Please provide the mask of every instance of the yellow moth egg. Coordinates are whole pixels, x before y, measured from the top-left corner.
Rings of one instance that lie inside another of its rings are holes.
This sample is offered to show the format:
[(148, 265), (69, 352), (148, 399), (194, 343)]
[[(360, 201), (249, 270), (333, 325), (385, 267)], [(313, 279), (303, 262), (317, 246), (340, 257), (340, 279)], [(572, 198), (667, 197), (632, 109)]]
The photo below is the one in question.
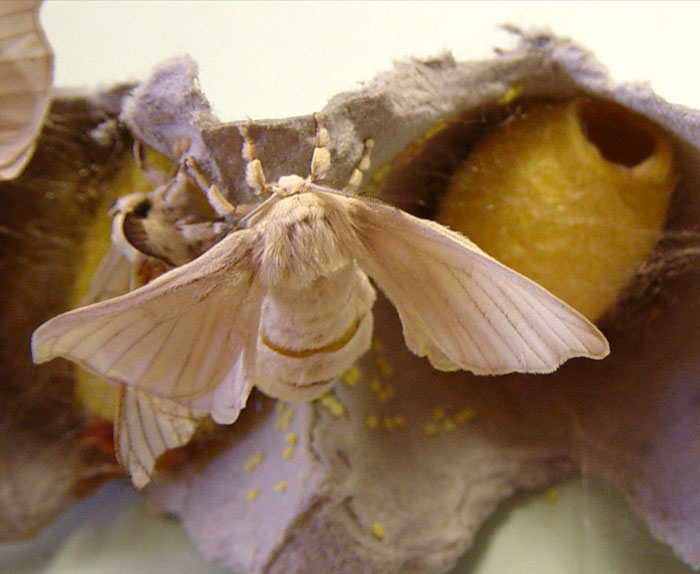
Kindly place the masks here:
[(383, 386), (382, 382), (378, 379), (374, 378), (370, 380), (369, 386), (371, 391), (375, 393), (375, 394), (380, 392), (382, 390)]
[(386, 415), (382, 417), (382, 425), (385, 430), (389, 431), (406, 426), (407, 422), (403, 415)]
[(371, 529), (371, 533), (373, 537), (377, 540), (382, 541), (385, 535), (383, 526), (381, 523), (377, 522), (375, 523), (374, 523)]
[(675, 179), (670, 140), (663, 132), (644, 118), (610, 102), (590, 99), (579, 99), (563, 104), (542, 105), (514, 118), (481, 140), (454, 175), (442, 200), (435, 219), (463, 233), (493, 257), (536, 281), (594, 321), (611, 306), (660, 236)]
[(386, 402), (390, 400), (395, 394), (395, 390), (393, 386), (389, 385), (384, 385), (376, 394), (377, 400), (380, 402)]
[(379, 424), (379, 419), (378, 415), (377, 415), (371, 414), (373, 415), (366, 415), (364, 419), (364, 423), (367, 428), (370, 429), (374, 429), (378, 428)]
[(461, 424), (466, 422), (472, 419), (476, 416), (476, 412), (472, 408), (466, 407), (461, 409), (455, 413), (454, 418), (455, 422)]
[(373, 338), (371, 345), (371, 349), (376, 353), (379, 353), (383, 351), (384, 347), (384, 346), (381, 340), (377, 338)]
[(446, 432), (450, 432), (455, 430), (456, 428), (456, 424), (451, 418), (447, 417), (448, 418), (444, 418), (441, 422), (442, 429)]
[(276, 408), (277, 414), (274, 423), (275, 428), (278, 430), (288, 430), (295, 412), (294, 407), (288, 405), (282, 402), (277, 402)]
[(380, 356), (376, 357), (376, 363), (377, 371), (380, 376), (384, 378), (391, 376), (393, 372), (393, 368), (389, 364), (384, 356), (380, 355)]
[(387, 415), (387, 416), (382, 417), (382, 425), (385, 430), (390, 431), (395, 429), (396, 427), (395, 423), (392, 417)]
[(244, 463), (244, 472), (252, 472), (255, 468), (259, 466), (263, 460), (264, 457), (262, 453), (256, 453), (248, 458)]
[(330, 413), (332, 417), (336, 418), (340, 418), (344, 416), (346, 412), (345, 408), (341, 402), (333, 395), (329, 393), (325, 393), (327, 394), (322, 395), (318, 400), (323, 407)]
[(353, 365), (342, 374), (341, 379), (341, 383), (347, 387), (354, 387), (361, 377), (361, 372), (358, 366)]

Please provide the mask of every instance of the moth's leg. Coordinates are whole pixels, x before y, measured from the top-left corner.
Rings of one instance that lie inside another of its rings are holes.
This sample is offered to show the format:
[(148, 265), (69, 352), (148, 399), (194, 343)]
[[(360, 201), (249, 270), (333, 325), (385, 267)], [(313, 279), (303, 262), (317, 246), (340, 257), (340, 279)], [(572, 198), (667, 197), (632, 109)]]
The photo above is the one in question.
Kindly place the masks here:
[(182, 163), (184, 156), (189, 150), (191, 146), (191, 141), (189, 137), (184, 137), (181, 139), (176, 141), (173, 145), (173, 153), (174, 157), (178, 159)]
[(216, 185), (210, 183), (206, 176), (200, 169), (193, 158), (184, 158), (182, 162), (183, 167), (186, 172), (195, 182), (205, 195), (208, 202), (218, 215), (225, 218), (236, 214), (236, 207), (228, 201), (218, 189)]
[(154, 198), (157, 197), (163, 202), (163, 208), (174, 208), (186, 201), (188, 176), (185, 164), (185, 155), (189, 151), (191, 144), (190, 138), (185, 137), (173, 143), (172, 150), (173, 157), (178, 161), (176, 167), (166, 184), (158, 187), (154, 192)]
[(374, 143), (372, 139), (369, 139), (364, 142), (364, 146), (362, 154), (347, 183), (343, 189), (343, 191), (350, 193), (356, 193), (362, 182), (363, 174), (370, 166), (370, 158)]
[(132, 156), (137, 167), (141, 172), (146, 180), (155, 187), (162, 185), (168, 181), (172, 175), (149, 165), (146, 160), (144, 146), (140, 140), (135, 139), (132, 148)]
[(328, 146), (330, 139), (329, 134), (324, 124), (324, 115), (320, 112), (313, 115), (316, 123), (316, 129), (315, 148), (313, 152), (308, 180), (313, 182), (326, 177), (331, 167), (331, 155)]
[(264, 173), (261, 162), (257, 156), (255, 145), (251, 137), (247, 126), (240, 126), (239, 131), (244, 141), (242, 148), (242, 156), (246, 164), (246, 181), (249, 187), (254, 191), (255, 195), (260, 196), (265, 194), (269, 191), (267, 187)]

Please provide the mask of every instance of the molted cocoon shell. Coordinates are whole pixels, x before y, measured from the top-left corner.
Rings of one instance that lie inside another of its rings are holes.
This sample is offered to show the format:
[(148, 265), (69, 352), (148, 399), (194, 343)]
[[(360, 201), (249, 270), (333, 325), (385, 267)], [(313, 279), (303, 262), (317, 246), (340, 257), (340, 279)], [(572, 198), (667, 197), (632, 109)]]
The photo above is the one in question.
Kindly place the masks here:
[(541, 284), (589, 318), (596, 319), (611, 305), (659, 238), (675, 181), (671, 145), (667, 136), (647, 120), (611, 102), (581, 98), (564, 104), (543, 105), (515, 118), (477, 144), (466, 161), (456, 172), (442, 201), (437, 220), (464, 233), (489, 254)]
[[(72, 307), (85, 305), (120, 295), (131, 289), (130, 284), (134, 279), (134, 270), (139, 264), (131, 265), (118, 249), (110, 249), (110, 230), (112, 218), (108, 213), (109, 209), (122, 194), (131, 193), (134, 197), (139, 193), (144, 194), (152, 190), (153, 185), (144, 176), (143, 170), (136, 164), (131, 156), (127, 154), (119, 160), (118, 170), (110, 180), (105, 182), (104, 194), (96, 210), (95, 218), (86, 228), (86, 235), (81, 263), (78, 267), (73, 290)], [(73, 370), (75, 379), (74, 396), (81, 407), (97, 417), (111, 421), (114, 417), (120, 400), (120, 389), (94, 374), (75, 366)], [(173, 166), (164, 157), (146, 150), (147, 163), (165, 171)]]

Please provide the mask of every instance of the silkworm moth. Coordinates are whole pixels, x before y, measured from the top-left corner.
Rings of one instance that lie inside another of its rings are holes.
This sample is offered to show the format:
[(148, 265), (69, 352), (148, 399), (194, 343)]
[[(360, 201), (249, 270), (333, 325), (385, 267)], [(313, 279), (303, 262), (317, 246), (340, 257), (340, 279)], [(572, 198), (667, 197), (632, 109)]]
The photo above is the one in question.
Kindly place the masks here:
[[(62, 314), (36, 329), (32, 339), (32, 355), (37, 364), (61, 355), (112, 381), (210, 414), (217, 423), (233, 423), (254, 386), (282, 400), (303, 401), (317, 397), (370, 347), (373, 326), (372, 308), (376, 295), (369, 276), (397, 308), (408, 348), (441, 370), (465, 369), (478, 374), (552, 371), (571, 356), (604, 357), (609, 351), (606, 339), (588, 320), (536, 284), (494, 260), (465, 237), (434, 222), (420, 219), (382, 202), (361, 197), (356, 192), (369, 162), (370, 140), (344, 191), (319, 185), (330, 169), (329, 134), (318, 114), (315, 147), (308, 176), (288, 175), (269, 185), (247, 129), (241, 127), (247, 182), (260, 200), (253, 206), (234, 206), (213, 186), (202, 185), (212, 206), (232, 227), (230, 233), (199, 257), (173, 269), (133, 292)], [(185, 159), (184, 164), (198, 177), (195, 163)]]
[(49, 104), (53, 70), (53, 54), (39, 23), (38, 15), (41, 2), (32, 0), (6, 0), (0, 3), (0, 96), (0, 180), (11, 179), (19, 174), (31, 157)]
[(83, 299), (81, 306), (105, 300), (138, 288), (168, 270), (193, 260), (222, 238), (229, 228), (226, 224), (211, 222), (200, 210), (197, 201), (187, 192), (188, 178), (180, 168), (172, 179), (159, 174), (157, 187), (148, 193), (138, 192), (129, 194), (118, 199), (107, 213), (113, 216), (110, 238), (111, 248), (102, 259), (91, 281), (89, 291)]

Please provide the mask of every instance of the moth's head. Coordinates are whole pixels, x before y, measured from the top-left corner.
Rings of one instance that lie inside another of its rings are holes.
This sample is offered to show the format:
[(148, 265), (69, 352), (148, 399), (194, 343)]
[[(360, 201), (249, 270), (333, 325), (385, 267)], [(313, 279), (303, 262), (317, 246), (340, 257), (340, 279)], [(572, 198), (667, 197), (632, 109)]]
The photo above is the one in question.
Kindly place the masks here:
[(115, 201), (108, 211), (108, 215), (113, 216), (120, 213), (125, 213), (135, 211), (143, 212), (148, 201), (147, 194), (142, 192), (135, 192), (119, 198)]
[(277, 183), (277, 192), (285, 196), (300, 193), (305, 189), (306, 180), (298, 175), (288, 175), (280, 178)]

